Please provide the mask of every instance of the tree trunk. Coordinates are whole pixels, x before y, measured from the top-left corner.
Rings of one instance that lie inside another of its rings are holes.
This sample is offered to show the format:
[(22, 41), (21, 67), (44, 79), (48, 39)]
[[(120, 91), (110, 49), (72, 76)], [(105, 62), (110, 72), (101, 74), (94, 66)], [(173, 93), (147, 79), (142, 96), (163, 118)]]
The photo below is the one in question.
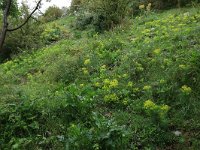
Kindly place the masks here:
[(4, 51), (3, 50), (3, 46), (5, 39), (7, 31), (8, 24), (5, 24), (5, 26), (4, 24), (1, 32), (0, 41), (0, 52)]
[(178, 0), (178, 8), (181, 8), (181, 0)]
[(1, 53), (3, 49), (3, 45), (5, 40), (8, 27), (8, 18), (11, 5), (12, 1), (13, 0), (7, 0), (6, 6), (4, 11), (3, 14), (3, 25), (0, 37), (0, 51)]

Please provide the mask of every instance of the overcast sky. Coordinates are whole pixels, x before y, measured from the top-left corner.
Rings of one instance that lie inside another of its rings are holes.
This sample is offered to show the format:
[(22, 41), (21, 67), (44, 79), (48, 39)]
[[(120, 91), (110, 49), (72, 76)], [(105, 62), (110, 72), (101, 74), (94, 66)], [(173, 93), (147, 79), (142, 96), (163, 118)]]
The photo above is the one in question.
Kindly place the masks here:
[[(55, 5), (61, 8), (64, 7), (69, 7), (71, 3), (71, 0), (51, 0), (51, 2), (46, 2), (46, 0), (43, 0), (42, 3), (43, 4), (41, 9), (42, 11), (46, 10), (49, 6)], [(27, 1), (27, 2), (32, 9), (35, 5), (35, 0), (18, 0), (19, 5), (22, 1)]]

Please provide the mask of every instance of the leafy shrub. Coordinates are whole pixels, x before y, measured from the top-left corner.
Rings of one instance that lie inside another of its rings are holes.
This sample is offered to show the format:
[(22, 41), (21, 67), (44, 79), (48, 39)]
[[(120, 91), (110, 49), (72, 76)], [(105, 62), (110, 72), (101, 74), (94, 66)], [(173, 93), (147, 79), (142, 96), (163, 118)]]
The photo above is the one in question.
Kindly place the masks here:
[(77, 29), (82, 30), (86, 29), (87, 26), (91, 24), (92, 24), (94, 17), (91, 13), (86, 12), (82, 11), (79, 11), (76, 21), (75, 26)]
[(15, 31), (13, 32), (9, 32), (6, 39), (4, 47), (6, 52), (6, 53), (11, 54), (9, 53), (16, 54), (24, 50), (29, 50), (29, 51), (40, 48), (43, 44), (41, 40), (40, 36), (44, 29), (43, 28), (40, 23), (33, 22), (25, 26), (20, 30)]
[(53, 21), (62, 17), (63, 13), (63, 12), (59, 7), (55, 6), (50, 6), (45, 12), (43, 18), (44, 21), (47, 22)]
[(83, 12), (80, 13), (83, 13), (79, 16), (77, 21), (78, 27), (83, 26), (83, 28), (88, 25), (91, 24), (95, 27), (96, 31), (100, 32), (106, 30), (108, 30), (112, 28), (117, 25), (122, 23), (124, 19), (127, 14), (128, 5), (128, 0), (100, 0), (96, 1), (92, 0), (88, 2), (87, 1), (88, 5), (87, 8), (83, 9)]
[(47, 25), (43, 32), (42, 31), (41, 37), (44, 42), (45, 43), (47, 44), (55, 42), (61, 39), (62, 38), (67, 37), (69, 36), (68, 31), (64, 29), (64, 28), (59, 25), (55, 23), (51, 24), (53, 25)]
[(50, 78), (55, 81), (60, 81), (64, 83), (70, 83), (74, 82), (74, 81), (78, 75), (78, 70), (80, 66), (79, 61), (78, 62), (77, 58), (71, 57), (67, 57), (67, 56), (64, 58), (60, 58), (60, 60), (55, 64), (50, 67), (45, 72), (46, 75), (51, 74)]
[(77, 124), (71, 124), (71, 125), (68, 129), (68, 141), (70, 141), (66, 144), (68, 145), (69, 149), (78, 149), (82, 148), (91, 150), (93, 149), (97, 150), (110, 149), (115, 149), (119, 150), (122, 149), (126, 149), (128, 146), (129, 134), (127, 130), (126, 131), (125, 126), (119, 126), (112, 120), (107, 119), (101, 115), (97, 114), (98, 113), (93, 112), (91, 116), (92, 120), (92, 128), (88, 128), (81, 124), (75, 125)]
[(166, 121), (167, 114), (170, 108), (168, 105), (158, 105), (153, 102), (154, 101), (148, 100), (144, 102), (144, 108), (148, 115), (150, 115), (156, 124), (157, 123), (162, 123)]
[[(33, 17), (29, 19), (29, 20), (23, 27), (17, 30), (10, 32), (8, 30), (2, 53), (0, 54), (3, 54), (5, 58), (4, 59), (8, 58), (13, 54), (17, 54), (25, 50), (29, 51), (37, 49), (43, 46), (40, 36), (43, 31), (43, 27), (41, 26), (40, 21), (37, 20), (37, 17)], [(11, 15), (9, 18), (9, 28), (11, 29), (16, 27), (24, 23), (29, 15), (29, 8), (27, 4), (23, 3), (22, 4), (19, 8), (16, 1), (13, 1), (11, 7)]]
[[(120, 0), (115, 1), (113, 0), (101, 0), (97, 6), (97, 8), (93, 8), (95, 13), (97, 14), (96, 19), (95, 17), (94, 25), (96, 26), (97, 30), (107, 30), (113, 28), (114, 26), (122, 23), (127, 13), (127, 5), (128, 1)], [(96, 1), (95, 2), (96, 4)]]
[(80, 8), (81, 7), (83, 6), (84, 2), (84, 0), (72, 0), (70, 10), (76, 12), (74, 11), (78, 11)]

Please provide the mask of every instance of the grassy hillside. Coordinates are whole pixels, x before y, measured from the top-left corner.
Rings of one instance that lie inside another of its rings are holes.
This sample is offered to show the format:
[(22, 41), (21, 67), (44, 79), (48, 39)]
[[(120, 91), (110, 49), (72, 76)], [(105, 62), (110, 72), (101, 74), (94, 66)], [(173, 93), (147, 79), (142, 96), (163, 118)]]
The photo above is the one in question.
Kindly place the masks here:
[(57, 21), (56, 24), (62, 27), (68, 35), (68, 37), (35, 52), (31, 54), (24, 53), (0, 65), (0, 149), (67, 149), (71, 150), (88, 149), (101, 150), (108, 149), (114, 150), (139, 149), (198, 149), (200, 145), (200, 55), (200, 8), (191, 8), (166, 11), (162, 13), (149, 13), (128, 21), (122, 26), (103, 34), (97, 34), (93, 30), (79, 31), (70, 28), (70, 23), (75, 18), (67, 18)]

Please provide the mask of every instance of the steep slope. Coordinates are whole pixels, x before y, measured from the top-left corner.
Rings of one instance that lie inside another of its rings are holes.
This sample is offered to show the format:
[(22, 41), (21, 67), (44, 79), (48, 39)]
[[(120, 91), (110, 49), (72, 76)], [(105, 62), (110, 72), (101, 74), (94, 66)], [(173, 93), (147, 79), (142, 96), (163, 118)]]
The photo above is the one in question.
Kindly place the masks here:
[[(200, 56), (199, 52), (200, 46), (200, 12), (198, 8), (189, 8), (191, 9), (171, 10), (159, 14), (153, 13), (145, 14), (127, 22), (128, 25), (116, 28), (112, 31), (99, 35), (91, 30), (83, 31), (73, 30), (66, 26), (70, 34), (68, 39), (63, 39), (56, 43), (37, 51), (32, 54), (24, 54), (17, 57), (12, 60), (0, 65), (0, 101), (1, 105), (0, 114), (0, 149), (88, 149), (162, 149), (197, 149), (200, 145), (200, 121), (199, 117), (200, 113)], [(62, 24), (70, 22), (64, 19), (58, 22)]]

